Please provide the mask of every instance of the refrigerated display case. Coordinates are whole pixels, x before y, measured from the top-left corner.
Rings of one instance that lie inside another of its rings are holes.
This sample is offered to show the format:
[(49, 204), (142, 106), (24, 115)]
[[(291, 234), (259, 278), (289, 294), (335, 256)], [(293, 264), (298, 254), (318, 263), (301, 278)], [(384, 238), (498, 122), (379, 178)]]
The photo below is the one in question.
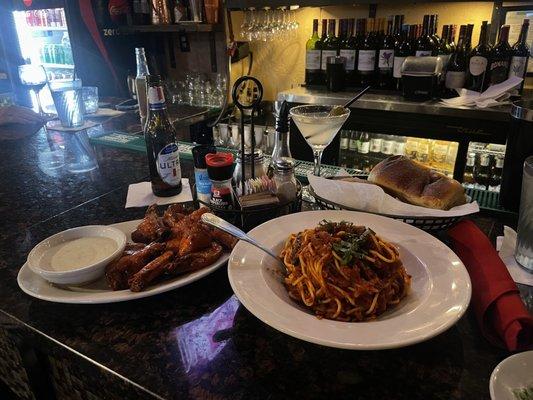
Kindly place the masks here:
[[(26, 64), (40, 65), (44, 67), (49, 81), (61, 79), (73, 79), (75, 67), (70, 41), (66, 16), (64, 8), (46, 8), (48, 9), (22, 10), (13, 11), (13, 16), (20, 55)], [(43, 109), (48, 112), (53, 111), (53, 102), (48, 88), (43, 88), (40, 93)], [(32, 102), (35, 107), (36, 100), (32, 94)]]

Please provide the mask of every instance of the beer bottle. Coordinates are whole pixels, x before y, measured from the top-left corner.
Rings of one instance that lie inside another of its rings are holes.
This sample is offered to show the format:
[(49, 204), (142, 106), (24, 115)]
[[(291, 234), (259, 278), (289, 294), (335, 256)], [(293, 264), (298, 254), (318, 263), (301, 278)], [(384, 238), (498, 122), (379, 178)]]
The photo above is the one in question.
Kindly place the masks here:
[(175, 129), (169, 119), (162, 86), (160, 75), (150, 75), (147, 77), (148, 91), (148, 117), (144, 130), (152, 188), (153, 193), (157, 196), (166, 197), (172, 196), (180, 193), (182, 189), (179, 153)]

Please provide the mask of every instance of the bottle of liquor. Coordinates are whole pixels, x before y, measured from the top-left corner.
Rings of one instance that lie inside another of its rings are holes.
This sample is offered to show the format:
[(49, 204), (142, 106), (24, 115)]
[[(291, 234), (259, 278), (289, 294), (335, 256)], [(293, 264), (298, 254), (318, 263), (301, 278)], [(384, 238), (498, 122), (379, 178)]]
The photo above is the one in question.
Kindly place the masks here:
[(359, 48), (358, 55), (358, 65), (357, 69), (361, 86), (365, 87), (369, 85), (374, 86), (374, 76), (375, 72), (377, 47), (375, 42), (374, 27), (374, 19), (370, 17), (367, 21), (367, 33)]
[(146, 118), (148, 110), (147, 103), (147, 85), (146, 78), (149, 74), (149, 72), (144, 48), (135, 48), (137, 69), (137, 73), (135, 83), (137, 99), (139, 106), (139, 111), (141, 122), (141, 126), (144, 128), (146, 122)]
[(133, 0), (133, 25), (148, 25), (150, 22), (150, 11), (149, 0)]
[(474, 166), (474, 178), (476, 182), (475, 188), (479, 189), (486, 190), (488, 186), (490, 177), (490, 158), (488, 154), (479, 154), (479, 163)]
[(368, 132), (361, 132), (359, 139), (358, 152), (361, 154), (368, 154), (370, 150), (370, 136)]
[(321, 63), (322, 75), (325, 81), (327, 62), (327, 57), (333, 57), (337, 56), (339, 45), (339, 39), (335, 36), (336, 24), (336, 19), (328, 19), (328, 31), (327, 36), (322, 43), (322, 58)]
[(343, 130), (341, 132), (340, 141), (339, 162), (339, 166), (344, 168), (348, 167), (349, 160), (348, 156), (349, 138), (349, 132), (351, 131)]
[(434, 42), (429, 33), (429, 22), (430, 16), (426, 14), (424, 17), (421, 36), (417, 39), (416, 44), (416, 50), (415, 55), (416, 57), (429, 56), (436, 55), (437, 53), (436, 47)]
[(494, 47), (490, 54), (489, 75), (489, 86), (503, 82), (508, 78), (511, 55), (512, 55), (512, 50), (508, 42), (510, 26), (508, 25), (503, 25), (500, 29), (498, 42)]
[(488, 21), (483, 21), (482, 23), (479, 41), (478, 45), (472, 49), (470, 56), (468, 72), (468, 88), (473, 91), (482, 92), (487, 88), (488, 84), (488, 78), (487, 80), (488, 72), (489, 58), (491, 50), (491, 47), (488, 41)]
[(468, 153), (466, 164), (463, 177), (463, 185), (468, 188), (473, 188), (475, 183), (474, 174), (475, 157), (475, 153)]
[(393, 29), (393, 22), (392, 17), (387, 20), (387, 30), (386, 35), (381, 43), (378, 59), (378, 86), (383, 89), (393, 89), (394, 86), (393, 75), (394, 60), (395, 44)]
[(339, 54), (340, 56), (345, 57), (346, 83), (349, 86), (354, 86), (357, 84), (355, 64), (356, 62), (356, 49), (357, 47), (356, 42), (356, 38), (354, 35), (354, 19), (349, 19), (346, 23), (346, 37), (341, 43)]
[(318, 35), (318, 19), (313, 19), (313, 27), (312, 36), (308, 40), (306, 44), (306, 58), (305, 77), (305, 81), (307, 85), (315, 85), (320, 84), (321, 80), (321, 52), (320, 48), (321, 46), (320, 39)]
[(322, 34), (318, 43), (321, 53), (321, 58), (320, 56), (321, 62), (320, 80), (320, 84), (326, 85), (326, 70), (321, 68), (324, 61), (322, 54), (324, 43), (327, 37), (327, 19), (322, 19)]
[(395, 82), (395, 86), (396, 90), (401, 90), (401, 67), (404, 61), (407, 57), (412, 55), (412, 51), (411, 40), (414, 30), (412, 25), (407, 25), (407, 33), (405, 37), (396, 42), (395, 49), (393, 69), (393, 77)]
[(380, 150), (382, 154), (388, 156), (393, 154), (394, 145), (395, 141), (395, 137), (392, 135), (384, 135), (382, 139), (381, 148), (381, 150)]
[(181, 168), (176, 133), (172, 124), (169, 119), (166, 106), (160, 75), (150, 75), (147, 78), (148, 92), (149, 115), (144, 130), (151, 181), (152, 191), (156, 196), (167, 197), (175, 195), (181, 192), (182, 188), (181, 177)]
[(526, 42), (528, 34), (529, 26), (529, 19), (524, 19), (521, 29), (520, 35), (518, 41), (513, 45), (512, 52), (512, 57), (508, 77), (516, 76), (524, 79), (519, 88), (519, 91), (522, 92), (524, 86), (526, 71), (527, 73), (527, 66), (530, 54), (529, 47)]
[(489, 181), (489, 190), (494, 191), (499, 191), (501, 183), (501, 178), (503, 169), (504, 161), (504, 156), (496, 156), (494, 165), (491, 169), (491, 173)]
[(459, 89), (464, 87), (466, 77), (467, 59), (467, 55), (465, 45), (467, 26), (461, 24), (458, 45), (456, 51), (451, 56), (447, 66), (445, 82), (445, 87), (453, 92), (453, 89)]
[(358, 131), (350, 131), (350, 135), (348, 147), (349, 150), (352, 155), (356, 153), (358, 151), (359, 133)]

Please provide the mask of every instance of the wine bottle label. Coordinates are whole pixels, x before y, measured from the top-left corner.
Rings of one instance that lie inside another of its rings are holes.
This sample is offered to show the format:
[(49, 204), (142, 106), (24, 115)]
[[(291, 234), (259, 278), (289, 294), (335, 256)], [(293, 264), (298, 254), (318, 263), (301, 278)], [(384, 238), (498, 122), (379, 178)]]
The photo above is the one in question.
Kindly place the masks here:
[(335, 50), (322, 50), (321, 53), (322, 57), (321, 68), (323, 71), (326, 71), (327, 63), (327, 58), (329, 57), (333, 57), (337, 56), (337, 51)]
[(459, 89), (464, 87), (466, 74), (465, 75), (465, 71), (447, 71), (446, 75), (445, 86), (450, 89)]
[(394, 60), (393, 77), (396, 78), (401, 78), (401, 67), (406, 57), (396, 56), (395, 55)]
[(504, 162), (504, 158), (500, 158), (502, 157), (496, 159), (496, 168), (503, 168)]
[(370, 153), (369, 152), (370, 146), (370, 142), (368, 141), (364, 142), (361, 142), (359, 148), (359, 153), (366, 154)]
[(164, 108), (165, 104), (165, 99), (163, 91), (163, 88), (160, 86), (156, 86), (154, 87), (148, 87), (148, 91), (147, 95), (149, 106), (149, 108), (155, 110)]
[(375, 153), (379, 153), (381, 150), (382, 143), (382, 139), (380, 138), (372, 138), (370, 141), (370, 152)]
[(355, 66), (356, 50), (346, 49), (341, 49), (339, 53), (340, 56), (345, 57), (345, 67), (346, 71), (353, 71), (355, 68)]
[(370, 71), (374, 71), (375, 65), (376, 50), (361, 50), (359, 51), (358, 66), (358, 71), (362, 71), (366, 72)]
[(508, 78), (509, 77), (516, 76), (516, 77), (523, 78), (525, 74), (527, 66), (528, 58), (529, 57), (517, 56), (513, 56), (511, 61)]
[(392, 152), (392, 154), (397, 155), (404, 155), (405, 151), (405, 142), (401, 141), (394, 141)]
[(417, 50), (415, 54), (416, 57), (424, 57), (433, 55), (431, 50)]
[(177, 186), (181, 181), (181, 169), (180, 165), (178, 145), (175, 143), (169, 143), (158, 153), (156, 162), (157, 164), (157, 170), (159, 175), (163, 181), (169, 185), (173, 186)]
[(321, 55), (321, 51), (319, 50), (307, 50), (306, 53), (306, 70), (313, 71), (319, 71), (321, 67), (320, 59)]
[(342, 137), (340, 140), (340, 149), (344, 149), (342, 150), (348, 149), (349, 145), (349, 139), (346, 137)]
[(470, 58), (469, 69), (470, 73), (474, 76), (479, 76), (485, 72), (488, 62), (487, 58), (486, 57), (478, 56), (474, 56)]
[(351, 138), (349, 142), (349, 150), (354, 151), (358, 148), (357, 143), (358, 142), (355, 138)]
[(495, 60), (490, 65), (490, 81), (491, 85), (497, 84), (503, 82), (508, 78), (509, 64), (509, 60)]
[(394, 141), (392, 140), (383, 140), (381, 146), (381, 152), (384, 154), (389, 155), (393, 153), (393, 149)]
[(379, 69), (388, 70), (393, 69), (394, 63), (394, 50), (390, 49), (383, 49), (379, 51), (379, 58), (378, 65)]

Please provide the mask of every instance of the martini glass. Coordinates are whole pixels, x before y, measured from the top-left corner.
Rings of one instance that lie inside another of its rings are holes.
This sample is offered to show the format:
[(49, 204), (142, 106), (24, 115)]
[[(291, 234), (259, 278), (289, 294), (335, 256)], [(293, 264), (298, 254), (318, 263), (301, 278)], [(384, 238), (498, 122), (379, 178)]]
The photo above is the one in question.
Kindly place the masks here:
[(350, 110), (339, 106), (319, 105), (304, 105), (295, 107), (290, 110), (290, 115), (303, 136), (313, 151), (314, 157), (314, 175), (320, 176), (321, 160), (324, 149), (329, 145), (344, 123), (350, 115)]

